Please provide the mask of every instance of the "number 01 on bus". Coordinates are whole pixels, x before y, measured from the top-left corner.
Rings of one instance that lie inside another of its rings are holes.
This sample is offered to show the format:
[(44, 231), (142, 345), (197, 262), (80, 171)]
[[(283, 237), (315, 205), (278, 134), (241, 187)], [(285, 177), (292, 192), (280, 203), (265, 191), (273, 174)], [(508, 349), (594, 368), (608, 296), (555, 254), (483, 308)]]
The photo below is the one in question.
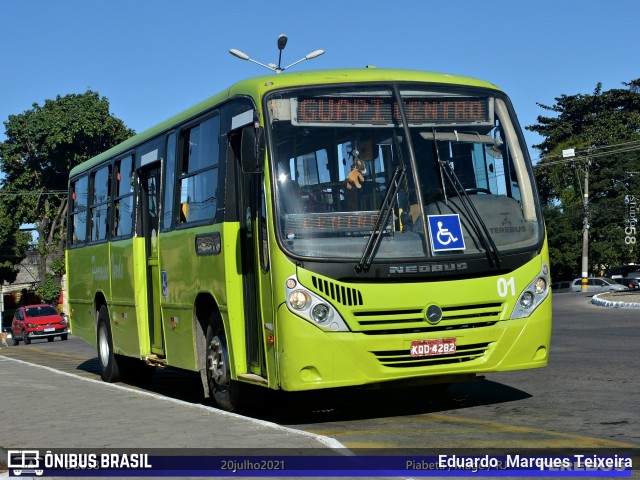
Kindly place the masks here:
[(67, 251), (68, 298), (72, 333), (97, 346), (102, 378), (110, 383), (124, 377), (148, 376), (159, 366), (199, 372), (205, 393), (222, 409), (235, 410), (242, 399), (242, 384), (293, 391), (377, 384), (390, 387), (467, 380), (480, 373), (544, 367), (548, 360), (551, 326), (547, 241), (530, 161), (510, 99), (493, 84), (469, 78), (404, 70), (356, 69), (272, 75), (243, 81), (72, 169), (70, 176)]

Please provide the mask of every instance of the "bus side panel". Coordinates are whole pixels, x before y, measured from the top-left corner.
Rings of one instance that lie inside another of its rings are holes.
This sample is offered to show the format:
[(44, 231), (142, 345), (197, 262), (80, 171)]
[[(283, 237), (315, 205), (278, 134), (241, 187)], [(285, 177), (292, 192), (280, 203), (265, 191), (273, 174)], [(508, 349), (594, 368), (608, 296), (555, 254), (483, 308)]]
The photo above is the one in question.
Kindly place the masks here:
[(92, 345), (96, 346), (95, 314), (93, 310), (93, 301), (91, 275), (91, 257), (85, 249), (72, 249), (66, 251), (67, 295), (71, 333)]
[(94, 301), (97, 294), (102, 294), (108, 300), (110, 295), (109, 243), (103, 243), (67, 251), (68, 259), (68, 267), (67, 273), (70, 320), (72, 333), (93, 345), (96, 345), (96, 330), (95, 326), (96, 316)]
[(139, 339), (140, 337), (138, 323), (139, 316), (136, 311), (136, 300), (134, 294), (134, 280), (136, 269), (134, 265), (134, 259), (133, 238), (114, 242), (111, 245), (110, 265), (111, 271), (111, 297), (108, 301), (108, 307), (111, 320), (111, 325), (114, 342), (114, 352), (129, 356), (139, 357), (142, 349)]
[(166, 357), (169, 365), (194, 371), (198, 369), (195, 348), (197, 341), (194, 331), (194, 308), (197, 294), (205, 294), (210, 296), (216, 301), (224, 318), (226, 310), (225, 272), (224, 255), (225, 245), (219, 255), (209, 252), (198, 255), (196, 251), (196, 236), (219, 232), (224, 240), (222, 223), (198, 228), (172, 231), (160, 235), (160, 273), (163, 278), (159, 284), (164, 284), (163, 292), (156, 292), (161, 298)]
[(133, 274), (136, 322), (138, 331), (140, 346), (141, 353), (149, 353), (151, 348), (149, 329), (148, 303), (147, 274), (146, 240), (143, 238), (133, 238)]
[(233, 222), (224, 223), (222, 239), (222, 249), (223, 263), (221, 267), (225, 274), (221, 284), (215, 283), (225, 293), (224, 300), (227, 310), (222, 312), (229, 351), (232, 377), (235, 379), (238, 374), (248, 372), (244, 306), (240, 228), (240, 224)]

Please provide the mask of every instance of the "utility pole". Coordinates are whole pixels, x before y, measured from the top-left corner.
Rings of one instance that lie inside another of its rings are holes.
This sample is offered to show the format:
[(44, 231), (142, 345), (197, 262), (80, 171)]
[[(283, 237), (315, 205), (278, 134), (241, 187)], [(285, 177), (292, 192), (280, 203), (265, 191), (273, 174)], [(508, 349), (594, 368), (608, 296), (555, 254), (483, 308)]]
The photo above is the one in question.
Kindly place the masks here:
[(4, 280), (0, 281), (0, 333), (4, 332), (3, 331), (4, 323), (4, 293), (3, 288), (4, 284)]
[[(588, 255), (589, 233), (589, 176), (590, 160), (587, 152), (587, 157), (583, 167), (584, 171), (583, 209), (583, 239), (582, 243), (581, 282), (581, 289), (583, 292), (587, 291), (588, 283)], [(575, 157), (575, 149), (567, 149), (562, 151), (563, 158), (570, 158)]]
[(587, 158), (584, 167), (584, 181), (583, 204), (583, 233), (582, 256), (582, 275), (581, 290), (586, 293), (588, 286), (588, 256), (589, 234), (589, 176), (590, 160), (587, 152)]

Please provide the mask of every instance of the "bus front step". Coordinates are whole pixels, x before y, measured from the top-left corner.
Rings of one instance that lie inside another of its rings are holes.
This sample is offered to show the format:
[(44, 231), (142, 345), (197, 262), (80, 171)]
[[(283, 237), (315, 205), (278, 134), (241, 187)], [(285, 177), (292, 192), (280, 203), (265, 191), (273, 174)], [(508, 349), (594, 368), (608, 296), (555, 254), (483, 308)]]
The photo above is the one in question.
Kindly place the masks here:
[(145, 360), (148, 365), (158, 367), (166, 367), (167, 365), (167, 360), (154, 354), (150, 354), (145, 357)]
[(238, 380), (247, 382), (267, 385), (269, 381), (265, 378), (259, 375), (253, 374), (239, 374), (238, 376)]

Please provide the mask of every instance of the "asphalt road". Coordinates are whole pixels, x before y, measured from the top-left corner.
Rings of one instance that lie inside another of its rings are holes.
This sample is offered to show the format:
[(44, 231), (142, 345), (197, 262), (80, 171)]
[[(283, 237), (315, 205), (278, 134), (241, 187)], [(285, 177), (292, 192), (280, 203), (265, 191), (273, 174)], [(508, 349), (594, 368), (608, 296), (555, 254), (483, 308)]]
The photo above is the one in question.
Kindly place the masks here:
[[(640, 310), (614, 309), (593, 306), (586, 294), (554, 294), (554, 324), (549, 367), (544, 369), (491, 374), (481, 381), (455, 384), (445, 391), (423, 388), (380, 390), (351, 388), (317, 392), (284, 393), (255, 388), (247, 393), (254, 400), (243, 414), (250, 417), (332, 438), (349, 448), (435, 448), (511, 448), (515, 447), (576, 448), (640, 448), (640, 431), (637, 412), (639, 405), (636, 373), (640, 364), (638, 349), (640, 341)], [(87, 378), (99, 378), (99, 369), (93, 348), (70, 336), (68, 341), (36, 341), (29, 345), (1, 349), (0, 354), (57, 369)], [(197, 404), (204, 403), (198, 376), (188, 373), (167, 369), (159, 372), (151, 384), (126, 386)]]

